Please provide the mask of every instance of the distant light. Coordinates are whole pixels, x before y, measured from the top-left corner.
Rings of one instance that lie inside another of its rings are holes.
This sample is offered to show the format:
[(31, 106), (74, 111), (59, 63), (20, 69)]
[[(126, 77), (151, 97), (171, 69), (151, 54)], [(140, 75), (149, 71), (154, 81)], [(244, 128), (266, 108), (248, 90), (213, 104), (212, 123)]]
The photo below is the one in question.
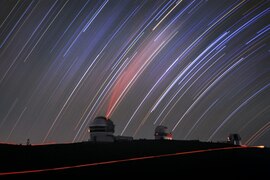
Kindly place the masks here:
[(260, 146), (255, 146), (258, 148), (264, 148), (266, 147), (262, 145)]

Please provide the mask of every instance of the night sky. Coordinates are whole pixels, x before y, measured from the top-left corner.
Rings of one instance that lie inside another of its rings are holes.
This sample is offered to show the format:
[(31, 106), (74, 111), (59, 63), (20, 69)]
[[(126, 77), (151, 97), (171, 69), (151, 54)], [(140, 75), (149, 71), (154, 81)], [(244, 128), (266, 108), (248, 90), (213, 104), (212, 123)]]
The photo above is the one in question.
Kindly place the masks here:
[(175, 0), (166, 1), (161, 0), (0, 0), (0, 142), (25, 144), (28, 137), (32, 143), (50, 143), (79, 142), (88, 140), (89, 136), (87, 130), (89, 123), (97, 116), (108, 116), (116, 125), (116, 135), (132, 136), (136, 139), (142, 138), (153, 139), (155, 127), (161, 124), (167, 126), (175, 139), (210, 141), (226, 141), (228, 133), (239, 133), (243, 144), (270, 146), (270, 0), (264, 0), (230, 0), (185, 0), (181, 1)]

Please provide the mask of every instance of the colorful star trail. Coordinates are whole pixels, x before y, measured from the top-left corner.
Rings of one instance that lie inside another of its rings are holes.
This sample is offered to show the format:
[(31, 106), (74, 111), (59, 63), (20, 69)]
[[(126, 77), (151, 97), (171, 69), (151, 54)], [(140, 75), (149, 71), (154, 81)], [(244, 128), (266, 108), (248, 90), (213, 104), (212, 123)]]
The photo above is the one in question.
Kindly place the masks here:
[(229, 133), (239, 133), (244, 144), (270, 146), (270, 6), (270, 0), (257, 1), (253, 0), (228, 1), (200, 0), (70, 0), (0, 0), (0, 142), (25, 143), (28, 138), (34, 143), (69, 142), (80, 142), (88, 139), (87, 129), (90, 122), (97, 116), (103, 115), (111, 118), (116, 126), (116, 133), (141, 138), (154, 138), (154, 128), (160, 124), (167, 126), (172, 133), (174, 139), (197, 139), (203, 141), (225, 141)]

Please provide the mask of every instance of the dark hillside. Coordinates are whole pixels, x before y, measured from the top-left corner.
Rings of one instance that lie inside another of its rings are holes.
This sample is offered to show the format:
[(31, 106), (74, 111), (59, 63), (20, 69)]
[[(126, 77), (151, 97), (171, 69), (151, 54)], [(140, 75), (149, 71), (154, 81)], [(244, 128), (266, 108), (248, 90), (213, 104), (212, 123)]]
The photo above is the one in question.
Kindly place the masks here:
[[(234, 146), (224, 143), (216, 143), (193, 141), (173, 141), (141, 140), (135, 140), (128, 142), (102, 143), (96, 143), (88, 142), (69, 144), (39, 145), (40, 146), (11, 145), (1, 144), (0, 149), (1, 173), (17, 172), (21, 175), (34, 175), (48, 174), (52, 175), (75, 174), (87, 174), (122, 172), (164, 172), (187, 173), (187, 171), (194, 170), (202, 172), (214, 171), (217, 172), (226, 172), (227, 170), (237, 172), (242, 176), (246, 174), (255, 174), (264, 175), (265, 177), (269, 176), (270, 158), (270, 151), (268, 148), (248, 147)], [(22, 174), (19, 172), (25, 172)]]

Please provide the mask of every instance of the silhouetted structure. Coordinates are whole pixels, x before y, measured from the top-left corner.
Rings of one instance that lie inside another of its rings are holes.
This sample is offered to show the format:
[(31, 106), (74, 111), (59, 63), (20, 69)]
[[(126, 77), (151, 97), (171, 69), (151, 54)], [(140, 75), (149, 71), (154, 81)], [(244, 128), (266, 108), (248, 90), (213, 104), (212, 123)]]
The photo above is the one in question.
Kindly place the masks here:
[(28, 137), (26, 144), (28, 146), (30, 146), (31, 145), (30, 140)]
[(227, 142), (231, 144), (237, 145), (241, 145), (241, 138), (239, 134), (235, 133), (233, 134), (229, 134), (228, 139), (227, 137)]
[(155, 133), (154, 136), (155, 134), (155, 139), (158, 140), (165, 140), (163, 139), (168, 140), (172, 140), (172, 133), (168, 133), (167, 131), (167, 127), (165, 126), (159, 125), (161, 126), (157, 126), (155, 129)]

